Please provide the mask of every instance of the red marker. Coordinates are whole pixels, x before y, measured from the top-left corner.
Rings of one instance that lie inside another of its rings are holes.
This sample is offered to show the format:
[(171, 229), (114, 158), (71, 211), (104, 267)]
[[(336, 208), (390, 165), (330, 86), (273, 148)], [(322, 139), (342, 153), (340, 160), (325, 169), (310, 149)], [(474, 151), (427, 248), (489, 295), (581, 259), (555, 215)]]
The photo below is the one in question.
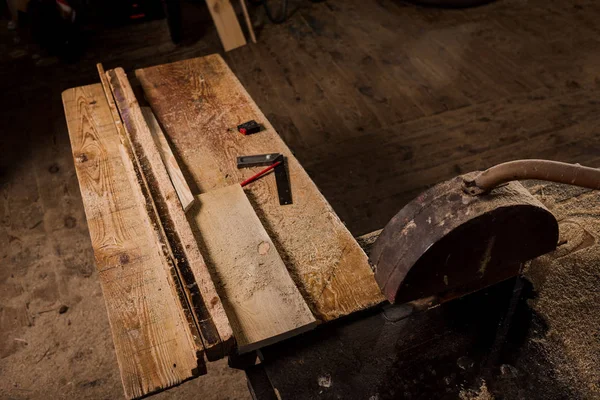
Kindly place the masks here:
[(278, 165), (282, 163), (281, 161), (278, 161), (258, 173), (247, 179), (243, 181), (240, 185), (243, 187), (250, 183), (274, 168)]

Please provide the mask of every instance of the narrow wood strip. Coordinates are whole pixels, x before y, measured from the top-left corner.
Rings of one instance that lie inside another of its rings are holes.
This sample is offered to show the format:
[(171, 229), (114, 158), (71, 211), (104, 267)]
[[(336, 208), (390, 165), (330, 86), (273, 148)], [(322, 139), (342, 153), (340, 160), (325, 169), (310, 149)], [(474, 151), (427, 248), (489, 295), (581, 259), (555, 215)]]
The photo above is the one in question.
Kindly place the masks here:
[(148, 184), (175, 260), (180, 279), (200, 332), (208, 360), (216, 360), (230, 353), (233, 347), (233, 336), (230, 325), (220, 300), (184, 213), (176, 197), (176, 193), (142, 113), (125, 73), (121, 67), (106, 73), (124, 126)]
[(242, 10), (245, 20), (249, 34), (253, 43), (257, 43), (254, 30), (249, 15), (246, 4), (246, 0), (240, 0), (240, 2)]
[(142, 112), (146, 122), (155, 141), (170, 178), (174, 186), (182, 207), (186, 212), (191, 207), (194, 201), (194, 197), (186, 181), (162, 129), (150, 107), (141, 107)]
[[(257, 171), (236, 169), (235, 156), (279, 152), (287, 158), (289, 176), (294, 204), (282, 207), (277, 200), (277, 190), (274, 179), (261, 179), (248, 186), (246, 192), (263, 225), (269, 234), (297, 286), (317, 319), (328, 321), (374, 305), (384, 300), (375, 281), (365, 254), (295, 157), (219, 55), (203, 57), (137, 70), (136, 74), (157, 117), (189, 171), (193, 183), (202, 193), (240, 182)], [(231, 128), (252, 119), (264, 125), (265, 129), (259, 133), (248, 137), (231, 132)]]

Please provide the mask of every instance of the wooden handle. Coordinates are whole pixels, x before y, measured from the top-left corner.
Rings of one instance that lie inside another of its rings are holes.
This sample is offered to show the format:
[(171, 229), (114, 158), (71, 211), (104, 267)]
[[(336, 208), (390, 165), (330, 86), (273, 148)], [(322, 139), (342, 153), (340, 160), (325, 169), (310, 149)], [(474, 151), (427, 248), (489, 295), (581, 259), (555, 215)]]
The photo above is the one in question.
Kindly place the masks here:
[(516, 180), (532, 179), (536, 179), (579, 186), (594, 189), (600, 189), (600, 169), (592, 168), (579, 165), (547, 160), (532, 159), (530, 160), (519, 160), (503, 163), (492, 167), (482, 172), (470, 181), (465, 181), (465, 190), (469, 193), (473, 195), (485, 194), (501, 184)]

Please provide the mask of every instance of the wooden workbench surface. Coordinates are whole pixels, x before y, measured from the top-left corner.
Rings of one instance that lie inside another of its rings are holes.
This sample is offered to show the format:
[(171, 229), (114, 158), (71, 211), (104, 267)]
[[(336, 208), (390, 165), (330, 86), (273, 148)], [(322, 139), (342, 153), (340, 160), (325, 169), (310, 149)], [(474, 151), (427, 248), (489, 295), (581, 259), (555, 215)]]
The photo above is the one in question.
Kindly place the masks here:
[[(383, 297), (375, 281), (366, 255), (298, 162), (219, 55), (214, 55), (136, 71), (155, 114), (162, 125), (194, 194), (208, 195), (227, 186), (238, 189), (236, 199), (217, 200), (211, 209), (206, 203), (184, 215), (166, 172), (158, 169), (163, 165), (148, 130), (143, 153), (138, 153), (139, 131), (132, 125), (131, 110), (137, 110), (137, 121), (144, 120), (131, 88), (126, 102), (111, 82), (113, 93), (105, 92), (100, 84), (70, 89), (62, 94), (75, 163), (96, 261), (102, 284), (126, 397), (137, 398), (171, 387), (205, 372), (204, 356), (213, 361), (230, 353), (215, 353), (221, 344), (205, 332), (205, 320), (190, 312), (188, 289), (198, 284), (202, 296), (209, 296), (211, 308), (220, 303), (218, 297), (208, 292), (206, 281), (183, 281), (180, 263), (197, 241), (212, 267), (211, 279), (240, 276), (222, 273), (224, 266), (214, 266), (214, 255), (225, 249), (236, 256), (227, 258), (229, 267), (244, 267), (246, 277), (253, 269), (256, 281), (269, 282), (269, 289), (279, 288), (277, 300), (272, 296), (259, 296), (260, 289), (247, 295), (248, 303), (237, 304), (234, 298), (224, 298), (239, 346), (238, 352), (250, 351), (312, 328), (318, 320), (326, 322), (381, 303)], [(241, 190), (238, 183), (256, 172), (251, 169), (237, 170), (237, 156), (281, 152), (286, 158), (293, 204), (280, 206), (274, 177), (266, 176)], [(257, 265), (242, 260), (238, 252), (242, 243), (253, 248), (261, 236)], [(248, 136), (242, 135), (234, 128), (247, 120), (256, 120), (265, 127), (261, 132)], [(246, 201), (245, 224), (228, 214), (219, 220), (219, 213), (232, 211)], [(110, 70), (107, 75), (118, 74), (120, 88), (129, 86), (123, 70)], [(161, 192), (156, 192), (154, 171), (161, 172)], [(223, 221), (228, 218), (230, 234), (218, 230)], [(182, 231), (191, 242), (169, 239), (176, 233), (182, 238)], [(114, 93), (120, 117), (111, 112)], [(227, 282), (231, 289), (240, 282), (234, 277)], [(169, 205), (169, 215), (165, 217), (161, 204)], [(294, 302), (295, 307), (270, 307)], [(270, 254), (271, 268), (266, 267), (266, 254)], [(191, 258), (205, 265), (199, 254)], [(170, 224), (177, 217), (177, 230)], [(251, 318), (239, 314), (241, 310), (250, 314)], [(208, 232), (215, 232), (218, 237), (209, 237)], [(196, 228), (193, 234), (187, 222)], [(223, 290), (220, 297), (232, 291)]]
[[(279, 205), (274, 177), (267, 177), (247, 186), (245, 191), (260, 219), (273, 241), (294, 281), (317, 319), (327, 321), (367, 308), (381, 302), (383, 298), (375, 281), (366, 256), (292, 153), (219, 55), (203, 57), (137, 70), (136, 74), (142, 85), (146, 97), (172, 143), (185, 175), (193, 191), (198, 194), (240, 182), (257, 171), (250, 169), (237, 170), (236, 156), (272, 153), (281, 153), (287, 157), (293, 204), (284, 206)], [(264, 126), (264, 131), (247, 137), (237, 132), (236, 126), (249, 120), (255, 120)]]

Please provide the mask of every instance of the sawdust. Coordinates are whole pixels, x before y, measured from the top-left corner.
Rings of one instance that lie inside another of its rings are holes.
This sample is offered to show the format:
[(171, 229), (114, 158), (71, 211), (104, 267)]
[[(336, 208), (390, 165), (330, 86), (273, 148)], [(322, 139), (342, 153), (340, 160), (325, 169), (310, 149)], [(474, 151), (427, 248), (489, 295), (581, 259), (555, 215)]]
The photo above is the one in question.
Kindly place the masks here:
[[(220, 255), (212, 253), (216, 259), (221, 259), (224, 254), (233, 259), (232, 267), (228, 271), (227, 282), (235, 282), (235, 288), (228, 286), (232, 284), (226, 284), (220, 278), (215, 282), (217, 291), (230, 315), (235, 315), (235, 304), (245, 304), (261, 297), (265, 291), (273, 292), (272, 285), (279, 280), (274, 276), (275, 272), (269, 265), (273, 256), (276, 252), (275, 246), (263, 241), (257, 245), (251, 244), (242, 247), (236, 246), (221, 247), (215, 252), (224, 253)], [(294, 287), (281, 286), (277, 289), (279, 294), (278, 301), (284, 304), (291, 304), (297, 301), (297, 293)], [(296, 307), (289, 307), (294, 310), (292, 314), (286, 316), (287, 320), (298, 326), (305, 320), (306, 314)], [(206, 260), (212, 274), (219, 276), (219, 272), (215, 268), (210, 255)], [(251, 254), (251, 250), (261, 255), (258, 260)], [(209, 254), (205, 248), (205, 254)]]
[(483, 380), (479, 389), (480, 390), (463, 389), (459, 394), (459, 400), (494, 400), (495, 398), (489, 391), (485, 380)]
[[(256, 251), (265, 257), (271, 251), (275, 251), (267, 242), (262, 242), (255, 248), (230, 246), (228, 247), (221, 247), (217, 251), (226, 255), (234, 260), (231, 270), (229, 272), (231, 275), (228, 279), (236, 282), (237, 287), (235, 291), (229, 291), (226, 284), (219, 278), (216, 287), (221, 298), (243, 302), (247, 301), (261, 291), (267, 288), (273, 280), (272, 274), (270, 268), (264, 268), (264, 264), (250, 256), (250, 251)], [(210, 260), (207, 256), (207, 263), (213, 275), (219, 276), (218, 272)], [(208, 249), (204, 251), (208, 254)], [(268, 245), (265, 248), (264, 244)], [(216, 256), (218, 258), (223, 256)]]
[(538, 258), (528, 265), (524, 275), (531, 280), (539, 296), (531, 302), (532, 309), (544, 317), (549, 327), (546, 337), (535, 340), (554, 367), (557, 379), (570, 387), (576, 387), (585, 398), (600, 398), (600, 314), (597, 309), (600, 299), (600, 246), (597, 241), (600, 236), (600, 225), (597, 220), (600, 215), (600, 193), (584, 189), (552, 184), (544, 185), (533, 183), (530, 190), (549, 208), (559, 221), (560, 231), (559, 247), (556, 251)]

